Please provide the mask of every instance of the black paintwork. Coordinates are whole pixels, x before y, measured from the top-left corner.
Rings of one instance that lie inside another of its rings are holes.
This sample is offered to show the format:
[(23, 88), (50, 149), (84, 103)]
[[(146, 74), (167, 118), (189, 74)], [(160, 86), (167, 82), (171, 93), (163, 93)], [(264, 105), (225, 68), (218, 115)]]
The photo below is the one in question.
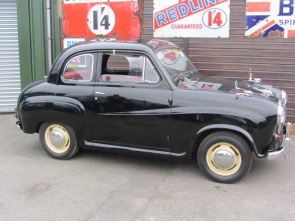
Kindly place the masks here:
[[(154, 155), (176, 159), (188, 159), (206, 135), (217, 130), (226, 130), (234, 132), (244, 137), (258, 157), (266, 157), (269, 148), (274, 139), (277, 126), (278, 97), (274, 96), (266, 96), (254, 90), (254, 94), (250, 96), (238, 95), (229, 91), (234, 88), (234, 82), (226, 79), (208, 78), (202, 80), (209, 82), (223, 82), (223, 87), (218, 90), (199, 89), (191, 90), (179, 89), (171, 79), (165, 69), (157, 59), (155, 53), (159, 48), (148, 44), (109, 42), (93, 42), (91, 43), (84, 43), (68, 48), (59, 55), (47, 77), (26, 87), (20, 95), (17, 108), (17, 116), (22, 129), (26, 133), (37, 133), (42, 122), (60, 122), (71, 126), (75, 131), (78, 142), (83, 148), (104, 150), (115, 152), (130, 152), (134, 154)], [(112, 83), (100, 81), (100, 73), (101, 51), (131, 51), (145, 54), (152, 62), (161, 78), (159, 83), (151, 85), (144, 84)], [(92, 53), (97, 62), (95, 72), (96, 77), (90, 82), (83, 83), (65, 82), (60, 78), (65, 64), (72, 57), (85, 52)], [(252, 86), (246, 82), (239, 82), (239, 86), (242, 85), (250, 90)], [(161, 45), (161, 47), (178, 47), (170, 43)], [(105, 93), (96, 96), (95, 92)]]

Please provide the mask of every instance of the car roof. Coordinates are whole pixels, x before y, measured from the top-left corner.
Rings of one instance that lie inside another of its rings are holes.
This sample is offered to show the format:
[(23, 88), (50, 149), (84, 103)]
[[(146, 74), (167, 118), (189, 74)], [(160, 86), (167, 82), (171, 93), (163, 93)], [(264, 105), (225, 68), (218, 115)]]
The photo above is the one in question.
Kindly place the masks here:
[(80, 51), (99, 50), (135, 50), (146, 51), (151, 49), (155, 52), (162, 50), (165, 48), (179, 48), (173, 43), (165, 40), (153, 39), (149, 41), (141, 40), (137, 42), (117, 41), (103, 40), (99, 40), (80, 42), (66, 49), (65, 50), (66, 54), (71, 53), (69, 54), (75, 53)]
[(138, 42), (115, 41), (101, 40), (95, 40), (80, 42), (71, 46), (60, 53), (53, 64), (51, 69), (58, 69), (63, 64), (63, 60), (76, 53), (99, 50), (128, 50), (145, 52), (149, 54), (153, 53), (155, 54), (159, 51), (170, 48), (173, 49), (180, 48), (173, 43), (165, 40), (159, 39), (153, 39), (148, 41), (143, 40), (139, 40)]

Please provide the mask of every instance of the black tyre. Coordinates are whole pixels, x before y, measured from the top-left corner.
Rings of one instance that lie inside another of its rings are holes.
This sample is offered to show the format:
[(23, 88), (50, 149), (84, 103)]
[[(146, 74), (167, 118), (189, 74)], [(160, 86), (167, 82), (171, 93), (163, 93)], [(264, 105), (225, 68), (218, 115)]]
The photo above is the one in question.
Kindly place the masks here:
[(39, 138), (46, 152), (52, 157), (58, 159), (68, 159), (72, 157), (76, 154), (79, 149), (76, 139), (74, 131), (72, 128), (66, 125), (58, 123), (54, 123), (46, 122), (41, 125), (39, 132)]
[(252, 163), (252, 159), (251, 150), (249, 146), (244, 139), (237, 135), (233, 133), (227, 132), (216, 132), (207, 136), (201, 143), (199, 148), (197, 157), (199, 166), (202, 172), (215, 182), (226, 183), (233, 183), (238, 181), (244, 177), (249, 171), (251, 167)]

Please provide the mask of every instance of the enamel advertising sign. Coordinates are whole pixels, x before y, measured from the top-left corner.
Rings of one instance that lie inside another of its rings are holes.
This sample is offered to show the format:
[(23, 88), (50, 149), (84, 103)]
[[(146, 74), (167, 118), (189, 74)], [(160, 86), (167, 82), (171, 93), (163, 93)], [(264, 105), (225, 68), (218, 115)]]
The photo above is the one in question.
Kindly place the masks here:
[(229, 37), (230, 0), (154, 0), (154, 13), (153, 17), (154, 29), (154, 37), (202, 37), (217, 38), (219, 37), (224, 38)]
[(89, 39), (97, 37), (103, 37), (116, 38), (122, 40), (138, 39), (140, 36), (140, 22), (138, 16), (139, 9), (137, 0), (63, 0), (63, 11), (64, 19), (62, 25), (63, 33), (65, 38), (82, 38)]
[(246, 30), (245, 35), (249, 37), (263, 37), (286, 38), (295, 38), (295, 17), (294, 4), (295, 0), (247, 0), (246, 15)]
[(71, 46), (72, 45), (76, 44), (76, 43), (85, 41), (85, 39), (83, 38), (64, 38), (63, 41), (63, 48), (65, 49)]

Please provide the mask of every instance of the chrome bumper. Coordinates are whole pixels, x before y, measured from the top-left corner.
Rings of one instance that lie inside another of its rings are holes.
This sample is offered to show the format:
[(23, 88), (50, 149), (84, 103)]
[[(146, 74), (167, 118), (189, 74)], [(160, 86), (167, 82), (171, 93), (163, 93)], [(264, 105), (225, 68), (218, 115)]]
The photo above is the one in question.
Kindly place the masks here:
[(292, 124), (288, 122), (286, 126), (286, 130), (285, 139), (283, 144), (283, 148), (280, 150), (272, 152), (269, 153), (267, 158), (270, 160), (275, 160), (283, 156), (286, 156), (287, 151), (289, 147), (290, 140), (289, 135)]
[(14, 126), (14, 127), (17, 131), (21, 131), (22, 130), (21, 127), (20, 123), (17, 121)]

